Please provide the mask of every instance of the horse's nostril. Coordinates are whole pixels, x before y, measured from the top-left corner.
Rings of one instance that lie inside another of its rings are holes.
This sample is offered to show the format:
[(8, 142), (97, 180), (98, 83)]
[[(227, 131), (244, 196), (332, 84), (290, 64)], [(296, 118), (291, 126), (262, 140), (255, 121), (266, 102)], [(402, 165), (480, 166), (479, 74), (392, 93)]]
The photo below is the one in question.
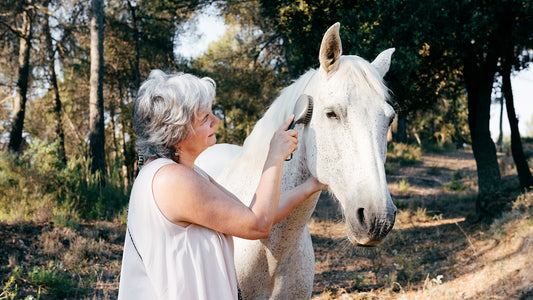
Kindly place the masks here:
[(359, 208), (357, 211), (358, 220), (361, 225), (361, 226), (366, 227), (366, 222), (364, 212), (364, 208)]

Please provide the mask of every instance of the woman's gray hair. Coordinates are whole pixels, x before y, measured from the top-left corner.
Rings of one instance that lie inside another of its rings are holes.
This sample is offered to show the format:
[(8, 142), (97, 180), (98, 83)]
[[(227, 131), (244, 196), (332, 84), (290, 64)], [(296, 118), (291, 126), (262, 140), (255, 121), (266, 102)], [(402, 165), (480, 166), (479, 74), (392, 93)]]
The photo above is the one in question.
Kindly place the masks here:
[(210, 107), (215, 96), (216, 83), (209, 77), (200, 78), (190, 74), (179, 73), (175, 74), (168, 74), (160, 70), (153, 70), (146, 81), (140, 87), (138, 95), (133, 104), (132, 113), (132, 119), (134, 130), (137, 136), (136, 144), (139, 156), (139, 162), (141, 166), (144, 160), (163, 157), (172, 158), (176, 151), (175, 147), (192, 132), (192, 125), (199, 111)]

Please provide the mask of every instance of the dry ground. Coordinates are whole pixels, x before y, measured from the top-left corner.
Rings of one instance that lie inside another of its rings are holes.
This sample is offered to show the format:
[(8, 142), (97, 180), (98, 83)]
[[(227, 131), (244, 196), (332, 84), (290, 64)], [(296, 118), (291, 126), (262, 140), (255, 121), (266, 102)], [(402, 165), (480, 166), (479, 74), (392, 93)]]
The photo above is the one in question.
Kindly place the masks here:
[[(505, 224), (484, 225), (473, 221), (476, 184), (475, 162), (471, 152), (453, 152), (442, 154), (423, 154), (421, 163), (408, 167), (401, 167), (388, 177), (389, 189), (399, 209), (396, 225), (383, 244), (375, 248), (353, 248), (345, 238), (345, 230), (336, 203), (328, 198), (322, 198), (309, 225), (315, 246), (316, 262), (315, 282), (312, 299), (533, 299), (533, 223), (530, 217), (524, 221)], [(499, 155), (502, 174), (512, 173), (511, 157)], [(504, 177), (505, 190), (517, 189), (517, 178), (511, 175)]]
[[(309, 224), (316, 253), (316, 269), (313, 299), (533, 299), (533, 224), (531, 217), (510, 223), (500, 222), (491, 226), (473, 222), (475, 183), (475, 165), (472, 154), (468, 152), (422, 155), (422, 162), (408, 167), (389, 167), (389, 187), (399, 211), (396, 225), (383, 244), (374, 248), (355, 248), (345, 238), (344, 226), (335, 201), (326, 197), (321, 199)], [(70, 227), (54, 227), (52, 223), (38, 224), (0, 224), (0, 279), (2, 283), (0, 299), (26, 299), (27, 295), (42, 299), (116, 299), (124, 233), (124, 226), (109, 222), (97, 222)], [(501, 155), (502, 174), (511, 174), (511, 159)], [(505, 189), (515, 190), (518, 184), (515, 176), (505, 176)], [(509, 195), (510, 200), (517, 195)]]

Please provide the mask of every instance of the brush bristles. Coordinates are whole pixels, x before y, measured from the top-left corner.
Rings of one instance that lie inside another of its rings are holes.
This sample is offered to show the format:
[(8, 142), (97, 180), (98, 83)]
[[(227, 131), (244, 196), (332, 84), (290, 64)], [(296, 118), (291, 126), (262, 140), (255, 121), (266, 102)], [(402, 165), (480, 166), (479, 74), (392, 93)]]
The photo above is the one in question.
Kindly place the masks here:
[(304, 124), (308, 124), (311, 119), (313, 110), (313, 101), (311, 97), (309, 95), (308, 103), (308, 107), (307, 112), (305, 117), (302, 121), (301, 123)]

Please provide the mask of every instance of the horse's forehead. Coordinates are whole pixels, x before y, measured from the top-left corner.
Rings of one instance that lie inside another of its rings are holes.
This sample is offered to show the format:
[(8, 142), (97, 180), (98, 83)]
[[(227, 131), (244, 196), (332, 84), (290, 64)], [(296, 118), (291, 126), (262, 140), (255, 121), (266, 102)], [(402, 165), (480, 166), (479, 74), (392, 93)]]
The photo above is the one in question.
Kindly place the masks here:
[[(320, 80), (323, 81), (316, 85), (319, 87), (318, 92), (320, 96), (332, 101), (349, 103), (355, 100), (364, 99), (375, 99), (384, 92), (382, 91), (373, 90), (371, 81), (379, 81), (379, 79), (370, 78), (374, 75), (363, 73), (362, 71), (354, 70), (347, 72), (341, 69), (337, 74), (335, 74), (329, 78), (322, 76)], [(356, 72), (361, 72), (360, 75)]]
[(381, 94), (368, 88), (361, 87), (366, 83), (360, 83), (358, 84), (354, 82), (331, 81), (323, 88), (318, 93), (319, 100), (325, 107), (336, 106), (347, 107), (353, 106), (370, 105), (374, 106), (375, 105), (380, 106), (381, 103), (386, 101), (379, 95)]

